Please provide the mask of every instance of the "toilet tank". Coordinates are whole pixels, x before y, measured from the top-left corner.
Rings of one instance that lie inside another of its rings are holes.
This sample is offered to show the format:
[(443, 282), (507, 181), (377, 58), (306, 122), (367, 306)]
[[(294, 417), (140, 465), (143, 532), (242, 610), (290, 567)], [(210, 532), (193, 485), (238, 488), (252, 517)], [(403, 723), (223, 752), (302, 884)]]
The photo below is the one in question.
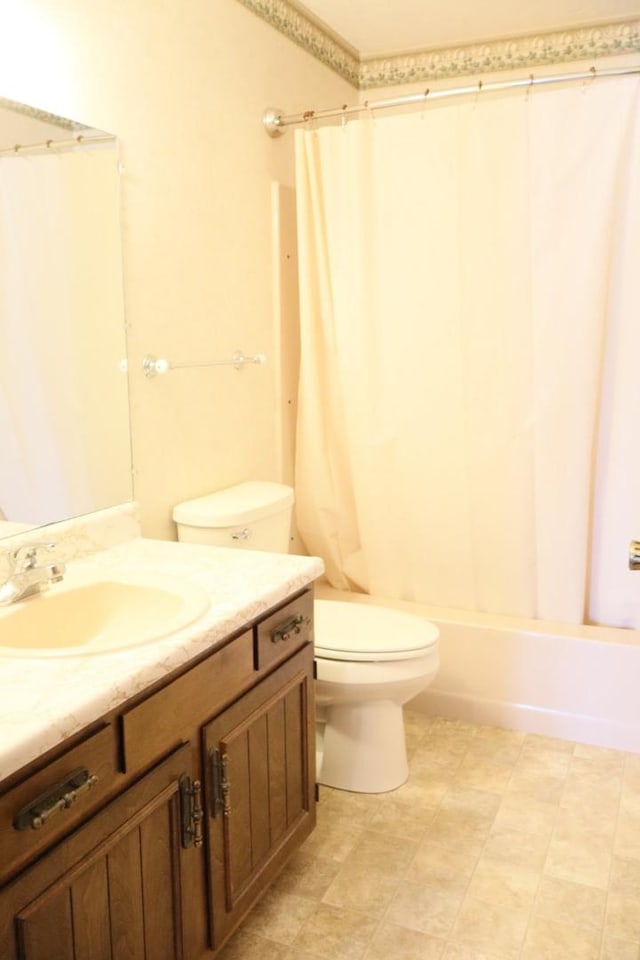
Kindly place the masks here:
[(283, 553), (288, 553), (294, 495), (291, 487), (276, 483), (263, 481), (248, 481), (177, 505), (173, 512), (173, 519), (177, 524), (178, 541)]

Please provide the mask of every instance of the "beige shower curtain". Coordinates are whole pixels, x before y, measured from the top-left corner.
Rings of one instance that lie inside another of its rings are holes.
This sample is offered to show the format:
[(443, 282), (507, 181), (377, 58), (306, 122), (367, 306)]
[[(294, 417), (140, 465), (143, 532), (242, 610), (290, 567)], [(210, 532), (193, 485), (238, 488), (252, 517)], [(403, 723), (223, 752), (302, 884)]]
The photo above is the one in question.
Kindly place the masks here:
[(500, 96), (493, 95), (296, 134), (301, 310), (301, 358), (296, 476), (298, 525), (307, 548), (323, 557), (334, 586), (438, 605), (573, 622), (591, 621), (640, 626), (640, 580), (626, 569), (627, 541), (640, 533), (640, 449), (636, 424), (640, 409), (640, 379), (633, 374), (640, 351), (640, 139), (638, 79), (622, 78)]

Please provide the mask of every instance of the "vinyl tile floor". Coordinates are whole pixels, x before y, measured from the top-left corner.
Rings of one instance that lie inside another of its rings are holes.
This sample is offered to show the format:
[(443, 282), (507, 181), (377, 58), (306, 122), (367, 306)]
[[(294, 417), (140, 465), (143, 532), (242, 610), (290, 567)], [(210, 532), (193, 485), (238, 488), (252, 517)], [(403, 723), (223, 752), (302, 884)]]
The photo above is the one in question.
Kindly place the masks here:
[(640, 755), (406, 712), (405, 717), (410, 780), (395, 792), (373, 795), (357, 794), (321, 787), (317, 827), (223, 951), (220, 960), (640, 960)]

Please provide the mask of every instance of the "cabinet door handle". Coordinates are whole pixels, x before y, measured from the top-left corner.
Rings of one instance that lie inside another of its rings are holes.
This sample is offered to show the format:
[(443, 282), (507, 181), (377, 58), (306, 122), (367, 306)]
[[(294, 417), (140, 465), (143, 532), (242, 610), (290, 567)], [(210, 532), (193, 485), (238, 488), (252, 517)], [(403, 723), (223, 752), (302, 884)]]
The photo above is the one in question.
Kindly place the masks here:
[(227, 818), (231, 812), (230, 799), (230, 783), (227, 772), (228, 758), (226, 754), (222, 753), (218, 750), (213, 750), (210, 754), (212, 789), (211, 816), (215, 819), (220, 811)]
[(200, 848), (203, 844), (203, 823), (204, 813), (202, 805), (202, 782), (198, 780), (191, 781), (189, 776), (185, 775), (180, 778), (179, 785), (182, 828), (182, 836), (181, 840), (183, 848), (187, 849), (193, 847)]
[(71, 807), (79, 797), (93, 788), (98, 781), (98, 777), (89, 773), (87, 768), (79, 768), (62, 781), (57, 784), (18, 811), (13, 820), (13, 825), (16, 830), (21, 831), (27, 829), (40, 829), (56, 814)]
[(292, 636), (300, 634), (303, 625), (309, 626), (311, 622), (310, 618), (306, 617), (302, 614), (298, 614), (274, 629), (271, 633), (271, 642), (276, 643), (289, 640)]

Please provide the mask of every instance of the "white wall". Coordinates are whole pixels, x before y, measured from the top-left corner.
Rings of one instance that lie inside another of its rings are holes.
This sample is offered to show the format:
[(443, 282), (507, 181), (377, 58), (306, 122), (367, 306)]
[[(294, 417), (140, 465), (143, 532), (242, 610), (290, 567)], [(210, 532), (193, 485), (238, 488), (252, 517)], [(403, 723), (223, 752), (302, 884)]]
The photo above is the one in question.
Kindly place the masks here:
[(272, 319), (271, 182), (293, 183), (293, 133), (274, 141), (263, 132), (260, 121), (265, 106), (278, 106), (288, 113), (311, 107), (357, 100), (355, 90), (234, 0), (20, 0), (0, 0), (0, 94), (119, 134), (125, 168), (123, 179), (125, 289), (129, 334), (136, 499), (141, 503), (144, 534), (173, 538), (172, 504), (250, 477), (276, 479), (281, 474), (277, 454), (278, 396), (274, 362), (237, 372), (232, 367), (175, 371), (149, 382), (141, 373), (141, 359), (148, 352), (178, 361), (229, 358), (235, 349), (272, 354), (275, 326)]

